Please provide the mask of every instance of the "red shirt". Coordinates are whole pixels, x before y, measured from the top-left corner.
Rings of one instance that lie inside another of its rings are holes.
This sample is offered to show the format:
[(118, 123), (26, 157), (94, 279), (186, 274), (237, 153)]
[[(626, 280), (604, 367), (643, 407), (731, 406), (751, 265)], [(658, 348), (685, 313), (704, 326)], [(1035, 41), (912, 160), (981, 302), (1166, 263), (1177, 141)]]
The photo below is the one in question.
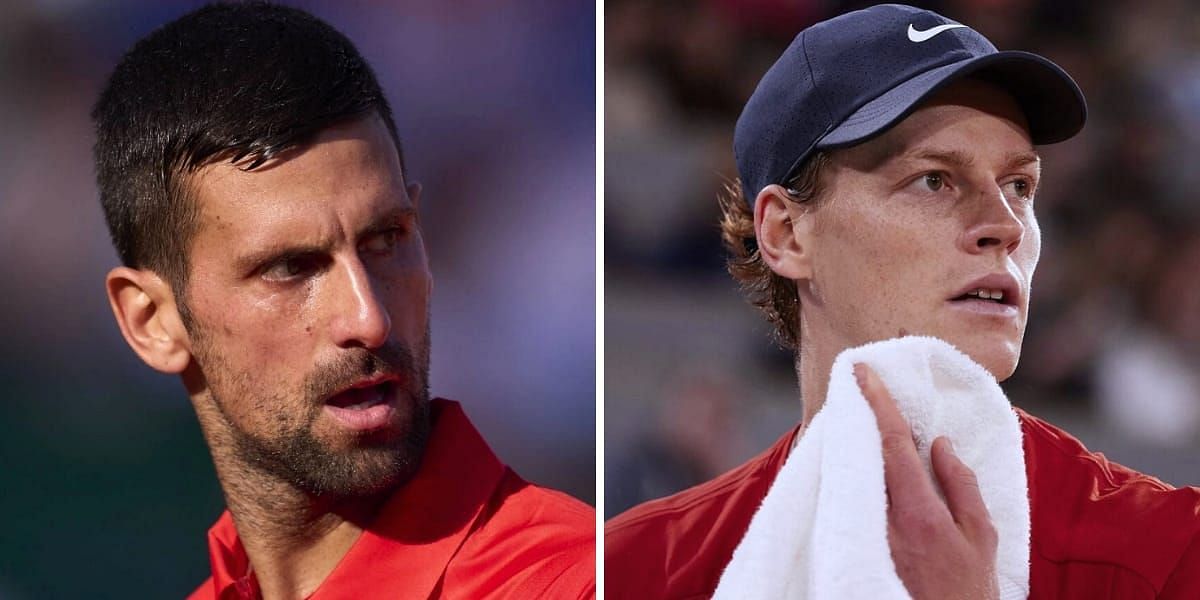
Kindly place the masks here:
[[(500, 462), (455, 402), (438, 399), (432, 403), (433, 431), (417, 474), (387, 500), (380, 513), (311, 596), (310, 600), (392, 598), (591, 598), (595, 596), (595, 509), (565, 494), (529, 484)], [(260, 599), (259, 590), (228, 510), (209, 531), (209, 550), (212, 574), (188, 599)]]
[[(1103, 455), (1089, 452), (1078, 439), (1017, 409), (1022, 426), (1031, 504), (1030, 599), (1061, 598), (1087, 599), (1200, 598), (1200, 488), (1172, 488), (1158, 480), (1108, 461)], [(644, 503), (608, 521), (605, 533), (605, 567), (606, 599), (707, 598), (713, 594), (721, 574), (794, 443), (798, 428), (751, 461), (709, 482), (665, 498)]]

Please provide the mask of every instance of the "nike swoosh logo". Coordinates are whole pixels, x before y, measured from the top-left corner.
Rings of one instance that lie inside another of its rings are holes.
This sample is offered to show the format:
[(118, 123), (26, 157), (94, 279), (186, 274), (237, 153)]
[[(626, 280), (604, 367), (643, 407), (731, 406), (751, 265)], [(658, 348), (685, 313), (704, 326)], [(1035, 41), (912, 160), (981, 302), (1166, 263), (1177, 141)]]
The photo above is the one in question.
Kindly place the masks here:
[(965, 25), (959, 24), (946, 24), (934, 27), (924, 31), (919, 31), (911, 23), (907, 31), (908, 39), (915, 43), (921, 43), (926, 41), (945, 31), (952, 29), (966, 27)]

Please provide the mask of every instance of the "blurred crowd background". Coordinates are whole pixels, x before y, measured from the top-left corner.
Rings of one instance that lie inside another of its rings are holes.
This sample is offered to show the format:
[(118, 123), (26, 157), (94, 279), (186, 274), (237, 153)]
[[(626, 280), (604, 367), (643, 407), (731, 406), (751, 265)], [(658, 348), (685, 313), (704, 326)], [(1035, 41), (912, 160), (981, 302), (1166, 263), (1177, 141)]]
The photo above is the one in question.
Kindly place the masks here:
[[(1021, 365), (1004, 387), (1014, 403), (1061, 426), (1113, 459), (1177, 485), (1200, 484), (1200, 167), (1200, 7), (1188, 0), (1137, 2), (1110, 0), (950, 0), (914, 3), (976, 28), (1002, 49), (1030, 50), (1051, 58), (1072, 74), (1087, 96), (1090, 119), (1081, 136), (1043, 150), (1043, 184), (1037, 202), (1044, 243)], [(604, 18), (605, 170), (605, 514), (610, 517), (636, 503), (696, 484), (747, 460), (797, 424), (801, 411), (791, 356), (770, 343), (767, 323), (742, 297), (723, 267), (716, 196), (723, 182), (736, 176), (731, 147), (735, 120), (758, 80), (798, 32), (809, 24), (871, 3), (828, 0), (608, 0)]]
[[(89, 111), (107, 76), (125, 50), (143, 35), (201, 3), (149, 0), (11, 0), (0, 3), (0, 425), (1, 598), (181, 598), (209, 573), (205, 534), (224, 504), (189, 402), (178, 379), (157, 374), (139, 361), (120, 338), (103, 291), (104, 273), (118, 262), (104, 226), (93, 179)], [(595, 502), (595, 3), (574, 1), (336, 2), (299, 2), (349, 36), (373, 65), (392, 103), (411, 174), (424, 185), (421, 210), (434, 276), (432, 393), (458, 400), (499, 455), (527, 478)]]

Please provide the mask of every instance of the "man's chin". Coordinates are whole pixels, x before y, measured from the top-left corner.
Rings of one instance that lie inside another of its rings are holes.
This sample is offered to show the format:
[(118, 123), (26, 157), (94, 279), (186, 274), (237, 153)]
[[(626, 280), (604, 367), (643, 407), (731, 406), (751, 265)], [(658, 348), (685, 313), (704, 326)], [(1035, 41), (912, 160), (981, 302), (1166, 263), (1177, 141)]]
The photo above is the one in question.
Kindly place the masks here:
[(307, 474), (310, 485), (309, 493), (327, 493), (345, 496), (360, 496), (373, 495), (403, 485), (417, 473), (428, 440), (430, 427), (428, 411), (418, 409), (398, 426), (369, 431), (352, 431), (351, 447), (328, 451), (324, 464), (314, 464)]
[(1009, 366), (998, 369), (987, 369), (996, 379), (998, 383), (1004, 382), (1015, 373), (1016, 363), (1014, 360)]
[(977, 343), (970, 342), (960, 345), (948, 340), (986, 370), (999, 382), (1003, 382), (1013, 375), (1018, 364), (1020, 353), (1020, 344), (1002, 341), (984, 340), (971, 340)]
[(923, 335), (941, 339), (965, 354), (991, 374), (999, 382), (1003, 382), (1013, 375), (1019, 360), (1021, 349), (1021, 339), (1019, 335), (1014, 341), (1012, 332), (997, 332), (979, 331), (963, 332), (957, 329), (949, 331), (927, 331), (915, 328), (913, 330), (901, 329), (902, 335)]
[(304, 452), (303, 457), (296, 455), (287, 470), (286, 478), (294, 485), (309, 494), (319, 496), (330, 495), (347, 497), (370, 496), (401, 486), (416, 474), (423, 456), (425, 439), (413, 440), (409, 435), (385, 445), (360, 446), (347, 450), (332, 450), (327, 448)]
[(392, 426), (367, 431), (320, 427), (320, 434), (309, 428), (286, 438), (265, 443), (244, 434), (238, 436), (239, 453), (244, 461), (310, 495), (317, 496), (331, 495), (348, 497), (369, 496), (403, 485), (417, 473), (428, 439), (431, 426), (427, 402), (414, 403), (414, 411)]
[(375, 495), (401, 486), (413, 477), (419, 467), (421, 455), (414, 456), (412, 452), (381, 448), (368, 450), (357, 450), (348, 455), (344, 455), (331, 459), (326, 468), (314, 473), (308, 473), (307, 492), (316, 495), (332, 495), (346, 497), (362, 497)]

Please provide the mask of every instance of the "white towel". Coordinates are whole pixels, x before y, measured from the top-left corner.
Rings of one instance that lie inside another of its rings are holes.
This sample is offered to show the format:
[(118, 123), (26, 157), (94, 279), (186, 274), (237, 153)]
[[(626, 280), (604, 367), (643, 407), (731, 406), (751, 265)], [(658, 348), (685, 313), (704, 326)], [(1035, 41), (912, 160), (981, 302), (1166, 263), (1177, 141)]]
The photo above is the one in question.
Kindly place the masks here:
[(997, 571), (1002, 600), (1028, 597), (1029, 511), (1021, 431), (1015, 413), (992, 375), (945, 341), (927, 337), (907, 337), (868, 344), (842, 352), (832, 365), (827, 399), (791, 452), (721, 577), (714, 599), (851, 599), (884, 600), (909, 598), (892, 562), (887, 539), (886, 501), (880, 436), (874, 415), (858, 387), (853, 372), (854, 363), (866, 363), (879, 375), (910, 425), (927, 471), (932, 440), (947, 435), (958, 457), (976, 473), (983, 498), (998, 533)]

